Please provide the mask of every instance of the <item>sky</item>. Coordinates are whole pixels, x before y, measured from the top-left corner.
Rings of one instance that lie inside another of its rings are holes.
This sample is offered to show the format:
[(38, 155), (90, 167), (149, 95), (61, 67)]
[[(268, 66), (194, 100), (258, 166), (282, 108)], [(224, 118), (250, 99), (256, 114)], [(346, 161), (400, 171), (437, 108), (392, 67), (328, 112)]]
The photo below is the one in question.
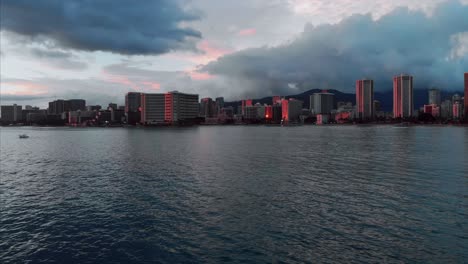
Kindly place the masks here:
[(392, 76), (402, 73), (413, 74), (416, 88), (424, 89), (434, 87), (451, 91), (461, 91), (463, 86), (463, 72), (468, 71), (468, 0), (260, 0), (238, 1), (198, 0), (152, 0), (144, 1), (110, 0), (91, 1), (83, 0), (44, 0), (40, 1), (18, 0), (0, 0), (0, 104), (17, 104), (47, 107), (47, 102), (57, 99), (83, 98), (90, 104), (124, 103), (124, 95), (129, 91), (156, 92), (178, 91), (199, 94), (200, 98), (224, 96), (226, 100), (295, 94), (311, 89), (336, 89), (345, 92), (354, 92), (355, 79), (374, 78), (376, 91), (392, 89)]

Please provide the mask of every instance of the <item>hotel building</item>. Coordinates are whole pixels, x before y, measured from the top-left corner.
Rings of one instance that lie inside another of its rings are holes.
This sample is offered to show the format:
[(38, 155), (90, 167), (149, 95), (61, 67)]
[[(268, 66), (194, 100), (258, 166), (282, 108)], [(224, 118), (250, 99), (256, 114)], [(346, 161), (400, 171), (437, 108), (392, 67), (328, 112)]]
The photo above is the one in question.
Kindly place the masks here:
[(402, 74), (394, 77), (393, 80), (393, 114), (394, 118), (408, 118), (413, 116), (413, 108), (414, 110), (413, 101), (413, 77), (409, 75)]
[(374, 84), (373, 80), (364, 79), (362, 80), (356, 80), (356, 111), (358, 119), (374, 119)]

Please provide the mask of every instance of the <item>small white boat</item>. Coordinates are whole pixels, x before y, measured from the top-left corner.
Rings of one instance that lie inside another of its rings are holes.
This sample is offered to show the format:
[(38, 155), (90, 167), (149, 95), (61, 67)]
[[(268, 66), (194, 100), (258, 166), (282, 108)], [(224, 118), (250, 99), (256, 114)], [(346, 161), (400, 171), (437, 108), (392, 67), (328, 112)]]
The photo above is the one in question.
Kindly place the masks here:
[(24, 139), (29, 138), (29, 136), (25, 134), (20, 134), (19, 137), (20, 139)]

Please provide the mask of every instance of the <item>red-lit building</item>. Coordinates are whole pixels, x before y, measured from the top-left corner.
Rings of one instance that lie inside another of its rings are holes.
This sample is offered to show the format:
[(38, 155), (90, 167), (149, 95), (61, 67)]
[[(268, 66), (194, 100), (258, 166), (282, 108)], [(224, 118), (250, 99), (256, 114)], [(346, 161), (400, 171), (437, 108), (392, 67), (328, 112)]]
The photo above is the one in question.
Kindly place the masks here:
[(316, 116), (317, 118), (316, 124), (319, 125), (327, 124), (328, 122), (328, 115), (326, 114), (319, 114)]
[(301, 114), (303, 103), (302, 101), (297, 100), (293, 98), (289, 98), (291, 99), (285, 99), (281, 100), (282, 116), (283, 123), (284, 122), (295, 122), (299, 121), (299, 118)]
[(429, 104), (431, 105), (424, 105), (424, 113), (429, 114), (430, 114), (434, 117), (436, 117), (440, 116), (440, 107), (438, 105), (434, 104)]
[(405, 118), (412, 117), (414, 108), (413, 103), (413, 77), (409, 75), (402, 75), (404, 74), (393, 77), (393, 114), (394, 118)]
[(465, 114), (465, 118), (468, 118), (468, 72), (467, 72), (465, 73), (464, 74), (464, 104)]
[(274, 105), (280, 103), (281, 99), (281, 97), (279, 96), (273, 96), (272, 99), (272, 105)]
[(356, 80), (356, 107), (357, 117), (361, 119), (374, 119), (374, 109), (373, 105), (374, 101), (374, 84), (373, 80), (365, 79), (361, 80)]
[(174, 115), (173, 98), (173, 94), (171, 93), (166, 93), (165, 96), (165, 112), (164, 110), (165, 116), (165, 121), (168, 122), (172, 123), (174, 120)]
[(273, 107), (271, 106), (265, 106), (265, 119), (269, 121), (273, 119)]
[(247, 100), (242, 100), (242, 115), (245, 115), (245, 107), (252, 106), (253, 106), (253, 102), (252, 99), (245, 99)]
[(282, 120), (285, 122), (287, 122), (289, 118), (288, 108), (289, 102), (287, 99), (283, 99), (282, 101), (281, 99), (282, 116)]
[(456, 119), (461, 119), (462, 117), (462, 107), (461, 103), (457, 101), (453, 105), (452, 112), (453, 110), (453, 118)]
[(350, 120), (351, 118), (352, 120), (352, 113), (350, 112), (340, 112), (336, 114), (335, 115), (335, 120), (339, 123), (345, 123), (345, 122)]
[(163, 94), (141, 93), (141, 105), (140, 109), (141, 117), (141, 123), (146, 125), (169, 124), (175, 123), (181, 121), (189, 121), (197, 118), (199, 110), (198, 95), (180, 93), (175, 91), (173, 92), (165, 93)]

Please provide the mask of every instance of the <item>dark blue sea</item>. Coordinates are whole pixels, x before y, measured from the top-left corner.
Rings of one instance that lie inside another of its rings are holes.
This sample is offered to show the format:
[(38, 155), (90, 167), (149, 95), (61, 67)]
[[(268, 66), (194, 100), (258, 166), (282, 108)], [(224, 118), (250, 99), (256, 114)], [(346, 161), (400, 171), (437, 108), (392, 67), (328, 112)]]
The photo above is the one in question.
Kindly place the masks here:
[[(468, 128), (456, 127), (330, 126), (275, 127), (253, 126), (166, 128), (147, 129), (137, 128), (30, 128), (0, 127), (0, 263), (338, 263), (468, 263)], [(27, 133), (31, 138), (19, 139), (18, 134)]]

